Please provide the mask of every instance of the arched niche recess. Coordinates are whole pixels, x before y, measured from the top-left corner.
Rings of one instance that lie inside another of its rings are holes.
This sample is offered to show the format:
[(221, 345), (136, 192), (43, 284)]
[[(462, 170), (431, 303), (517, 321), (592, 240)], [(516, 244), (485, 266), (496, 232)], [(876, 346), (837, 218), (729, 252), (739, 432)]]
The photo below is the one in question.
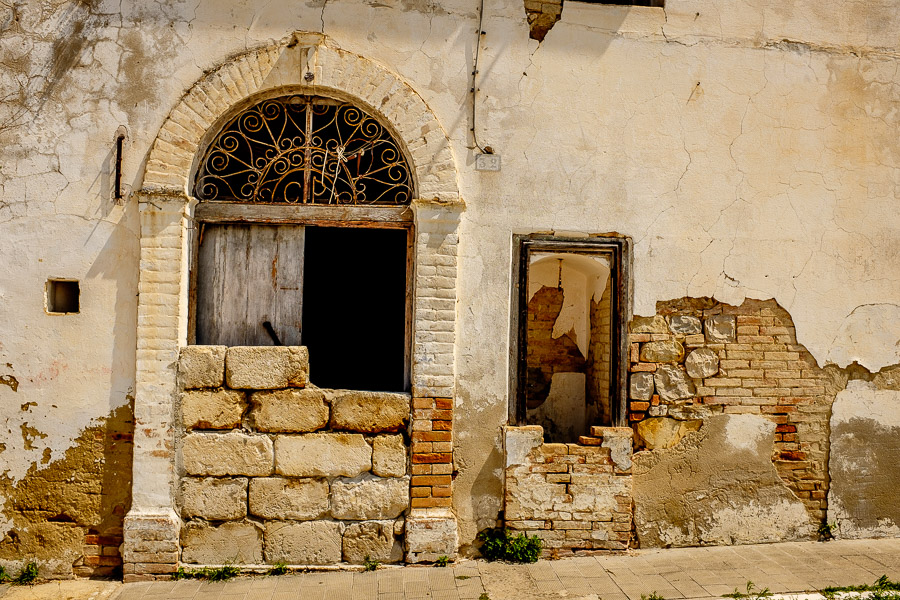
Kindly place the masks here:
[[(456, 336), (455, 276), (428, 277), (429, 268), (456, 264), (458, 222), (464, 206), (457, 185), (457, 173), (449, 141), (438, 120), (420, 96), (396, 74), (364, 57), (330, 46), (322, 34), (300, 32), (278, 44), (258, 48), (235, 57), (207, 73), (186, 92), (163, 123), (146, 159), (141, 188), (136, 194), (141, 218), (141, 243), (135, 393), (135, 423), (132, 506), (125, 520), (125, 573), (137, 572), (127, 557), (158, 554), (150, 572), (165, 572), (177, 562), (177, 553), (157, 551), (165, 542), (178, 547), (181, 521), (175, 511), (177, 460), (175, 408), (178, 397), (177, 370), (179, 350), (189, 342), (190, 272), (192, 245), (203, 208), (192, 189), (204, 150), (229, 118), (262, 99), (292, 94), (330, 98), (364, 108), (390, 130), (408, 161), (413, 197), (405, 207), (386, 207), (387, 212), (404, 210), (412, 232), (411, 321), (410, 380), (412, 397), (453, 402), (455, 365), (453, 345), (438, 343), (428, 333), (437, 330)], [(456, 552), (455, 520), (449, 507), (441, 510), (413, 509), (407, 521), (407, 560), (415, 561), (437, 552), (451, 556)], [(428, 533), (439, 527), (449, 533), (437, 549)], [(343, 206), (318, 206), (333, 212), (337, 221)], [(235, 210), (245, 211), (246, 207), (234, 205)], [(386, 220), (398, 220), (393, 213)]]

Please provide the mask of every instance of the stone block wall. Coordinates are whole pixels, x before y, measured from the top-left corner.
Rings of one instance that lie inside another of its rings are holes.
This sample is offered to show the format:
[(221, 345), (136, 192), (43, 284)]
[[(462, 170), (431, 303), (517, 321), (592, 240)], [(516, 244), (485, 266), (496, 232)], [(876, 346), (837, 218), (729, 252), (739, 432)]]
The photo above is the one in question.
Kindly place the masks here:
[(737, 307), (706, 299), (684, 299), (657, 304), (656, 316), (636, 317), (631, 324), (629, 420), (636, 430), (639, 444), (650, 449), (670, 446), (688, 431), (698, 429), (700, 420), (715, 414), (758, 414), (776, 424), (772, 460), (780, 476), (796, 496), (804, 502), (811, 517), (818, 522), (825, 518), (827, 490), (828, 418), (835, 391), (829, 389), (827, 376), (804, 346), (797, 343), (794, 325), (790, 315), (774, 301), (747, 300)]
[(504, 505), (505, 524), (508, 529), (538, 536), (543, 540), (543, 557), (556, 557), (586, 553), (597, 550), (623, 550), (629, 547), (633, 523), (631, 459), (633, 431), (629, 428), (591, 427), (592, 436), (582, 436), (577, 444), (543, 443), (543, 429), (539, 426), (508, 427), (504, 433), (506, 459)]
[(181, 395), (180, 418), (183, 431), (179, 444), (183, 475), (180, 480), (179, 510), (184, 521), (181, 533), (181, 562), (192, 564), (261, 564), (281, 561), (296, 565), (323, 565), (343, 562), (362, 563), (366, 556), (384, 563), (403, 560), (402, 538), (406, 512), (410, 505), (407, 432), (411, 400), (406, 394), (319, 389), (308, 384), (308, 355), (304, 347), (251, 347), (193, 346), (183, 349), (180, 362)]

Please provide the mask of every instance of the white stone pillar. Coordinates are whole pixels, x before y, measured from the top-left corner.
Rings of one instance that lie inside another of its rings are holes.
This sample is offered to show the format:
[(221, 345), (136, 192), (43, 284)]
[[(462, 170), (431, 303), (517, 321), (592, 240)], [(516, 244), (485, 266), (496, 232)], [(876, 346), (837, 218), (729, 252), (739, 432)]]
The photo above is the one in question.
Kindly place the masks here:
[(176, 458), (174, 409), (177, 390), (177, 369), (179, 348), (186, 343), (188, 306), (189, 220), (190, 199), (183, 194), (138, 192), (141, 226), (141, 237), (134, 417), (134, 443), (132, 505), (124, 524), (124, 581), (138, 581), (174, 571), (178, 563), (181, 520), (175, 512)]

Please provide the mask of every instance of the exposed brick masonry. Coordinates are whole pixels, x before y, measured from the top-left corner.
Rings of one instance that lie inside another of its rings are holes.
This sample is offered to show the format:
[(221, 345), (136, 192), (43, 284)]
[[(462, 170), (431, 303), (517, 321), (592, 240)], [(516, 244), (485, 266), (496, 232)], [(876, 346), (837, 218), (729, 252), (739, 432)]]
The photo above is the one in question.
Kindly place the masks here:
[[(632, 378), (629, 419), (633, 425), (649, 416), (668, 416), (680, 419), (702, 418), (707, 413), (758, 413), (777, 424), (772, 460), (780, 476), (806, 505), (812, 517), (819, 521), (825, 518), (828, 477), (827, 464), (829, 411), (835, 395), (827, 387), (828, 377), (804, 346), (797, 343), (794, 325), (790, 315), (774, 301), (747, 300), (737, 307), (705, 299), (682, 299), (658, 304), (656, 318), (635, 318), (630, 329)], [(718, 367), (707, 377), (691, 378), (685, 371), (685, 359), (694, 351), (702, 348), (711, 349), (718, 360)]]
[(412, 456), (411, 505), (414, 509), (443, 508), (451, 508), (452, 486), (452, 412), (453, 404), (452, 399), (442, 398), (417, 398), (413, 400), (412, 427)]
[(631, 429), (592, 427), (592, 436), (582, 436), (579, 444), (543, 443), (543, 429), (539, 426), (506, 427), (505, 438), (507, 460), (504, 505), (506, 527), (514, 531), (522, 531), (542, 538), (545, 557), (558, 557), (600, 550), (623, 550), (628, 548), (632, 529)]

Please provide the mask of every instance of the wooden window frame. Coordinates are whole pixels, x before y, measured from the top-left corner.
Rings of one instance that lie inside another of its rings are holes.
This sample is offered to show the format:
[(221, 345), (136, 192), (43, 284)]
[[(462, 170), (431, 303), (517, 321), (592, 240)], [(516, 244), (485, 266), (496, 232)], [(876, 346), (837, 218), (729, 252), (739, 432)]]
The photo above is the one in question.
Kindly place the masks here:
[(527, 259), (530, 252), (537, 251), (603, 255), (610, 257), (610, 282), (615, 292), (610, 298), (613, 321), (611, 329), (614, 338), (611, 344), (610, 400), (613, 426), (627, 427), (628, 374), (628, 334), (627, 327), (631, 317), (632, 294), (631, 287), (631, 239), (625, 236), (611, 235), (593, 235), (585, 237), (570, 237), (547, 234), (517, 234), (513, 236), (512, 263), (514, 270), (511, 287), (510, 370), (509, 414), (507, 419), (511, 425), (526, 425), (525, 385), (527, 374), (527, 350), (525, 344), (519, 342), (527, 339), (527, 317), (528, 297), (527, 278), (529, 265)]
[(189, 280), (188, 344), (196, 344), (196, 320), (197, 278), (199, 258), (199, 246), (204, 226), (208, 224), (287, 224), (311, 226), (389, 229), (402, 229), (407, 231), (406, 293), (404, 358), (404, 391), (409, 392), (411, 388), (414, 278), (415, 274), (415, 232), (413, 211), (409, 205), (399, 206), (366, 206), (342, 205), (328, 206), (304, 204), (293, 205), (255, 204), (226, 201), (204, 201), (198, 203), (194, 208), (190, 245), (191, 250)]

